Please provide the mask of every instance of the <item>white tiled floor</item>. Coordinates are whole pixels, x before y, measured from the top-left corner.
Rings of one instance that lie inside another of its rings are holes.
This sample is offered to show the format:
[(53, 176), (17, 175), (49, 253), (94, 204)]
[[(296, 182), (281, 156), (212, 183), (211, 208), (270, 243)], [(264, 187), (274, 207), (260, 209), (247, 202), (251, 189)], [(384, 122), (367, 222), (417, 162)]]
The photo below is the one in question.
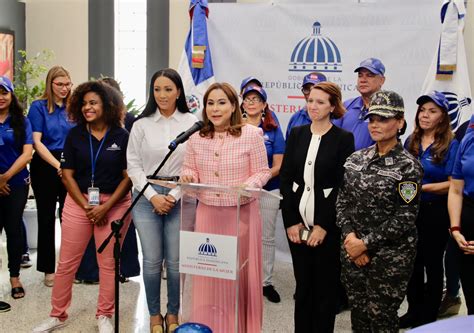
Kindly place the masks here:
[[(23, 299), (15, 300), (9, 296), (10, 288), (6, 266), (6, 252), (3, 235), (3, 241), (0, 245), (0, 256), (4, 264), (0, 272), (0, 293), (6, 301), (11, 304), (12, 310), (5, 313), (0, 313), (0, 332), (30, 332), (33, 327), (49, 316), (51, 288), (45, 287), (42, 282), (44, 275), (36, 271), (35, 266), (21, 271), (21, 279), (27, 295)], [(265, 299), (263, 332), (293, 332), (293, 304), (294, 280), (291, 265), (288, 261), (287, 245), (282, 226), (278, 226), (277, 239), (278, 248), (274, 276), (274, 285), (281, 294), (282, 302), (278, 304), (269, 303)], [(140, 276), (120, 286), (120, 332), (149, 332), (148, 323), (148, 313), (145, 298), (143, 284)], [(58, 331), (75, 333), (82, 332), (97, 332), (95, 313), (98, 291), (98, 285), (73, 285), (73, 298), (69, 313), (68, 326)], [(346, 311), (336, 317), (336, 332), (350, 332), (350, 321), (349, 312)], [(165, 305), (166, 284), (163, 284), (162, 297)], [(32, 251), (31, 259), (35, 262), (36, 258), (36, 252)], [(406, 310), (406, 303), (403, 303), (401, 312)], [(463, 304), (462, 314), (466, 315), (466, 310)], [(58, 240), (60, 239), (58, 231)]]

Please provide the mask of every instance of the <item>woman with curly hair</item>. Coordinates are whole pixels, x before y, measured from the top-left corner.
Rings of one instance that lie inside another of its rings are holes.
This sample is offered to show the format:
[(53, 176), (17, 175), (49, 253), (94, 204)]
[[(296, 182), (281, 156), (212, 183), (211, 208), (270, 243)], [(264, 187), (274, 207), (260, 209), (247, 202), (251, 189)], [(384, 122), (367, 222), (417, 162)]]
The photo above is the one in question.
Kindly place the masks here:
[(33, 139), (30, 122), (23, 116), (23, 109), (14, 93), (13, 83), (6, 77), (0, 75), (0, 230), (5, 229), (7, 240), (8, 267), (10, 273), (11, 295), (14, 299), (23, 298), (25, 293), (19, 278), (23, 239), (22, 226), (22, 216), (27, 199), (29, 184), (29, 175), (26, 165), (31, 160)]
[(67, 117), (66, 106), (71, 94), (72, 83), (69, 72), (61, 66), (54, 66), (48, 72), (46, 79), (45, 90), (41, 98), (31, 104), (28, 115), (32, 127), (35, 153), (31, 165), (31, 171), (32, 187), (37, 205), (38, 225), (37, 270), (44, 273), (44, 284), (51, 288), (53, 284), (56, 261), (55, 252), (55, 238), (56, 206), (59, 202), (59, 216), (61, 216), (67, 191), (61, 181), (60, 157), (62, 152), (67, 134), (74, 125)]
[[(122, 97), (112, 88), (104, 83), (91, 81), (81, 84), (73, 93), (68, 109), (69, 116), (78, 125), (71, 130), (66, 139), (61, 167), (63, 171), (62, 180), (68, 192), (64, 205), (61, 239), (60, 257), (52, 294), (50, 318), (35, 328), (34, 332), (51, 331), (64, 325), (68, 316), (66, 312), (71, 302), (73, 281), (86, 247), (93, 234), (97, 248), (108, 235), (111, 229), (111, 222), (121, 218), (131, 203), (130, 195), (131, 183), (126, 171), (126, 149), (128, 142), (128, 132), (122, 127), (123, 111)], [(110, 318), (114, 312), (114, 271), (113, 246), (108, 245), (97, 257), (99, 265), (99, 294), (96, 315), (99, 332), (113, 332), (113, 326)], [(126, 233), (130, 221), (130, 217), (124, 222), (123, 233)]]
[[(447, 204), (447, 197), (458, 144), (451, 129), (450, 118), (448, 114), (449, 106), (448, 101), (442, 92), (433, 91), (428, 94), (422, 96), (417, 99), (418, 108), (415, 118), (415, 128), (411, 136), (407, 139), (405, 146), (412, 155), (419, 159), (423, 166), (424, 172), (420, 208), (416, 223), (418, 236), (417, 251), (413, 273), (409, 282), (407, 292), (408, 312), (400, 318), (400, 328), (414, 327), (436, 321), (442, 297), (444, 272), (443, 265), (443, 258), (449, 235), (449, 218)], [(426, 274), (426, 285), (425, 282), (425, 270)]]

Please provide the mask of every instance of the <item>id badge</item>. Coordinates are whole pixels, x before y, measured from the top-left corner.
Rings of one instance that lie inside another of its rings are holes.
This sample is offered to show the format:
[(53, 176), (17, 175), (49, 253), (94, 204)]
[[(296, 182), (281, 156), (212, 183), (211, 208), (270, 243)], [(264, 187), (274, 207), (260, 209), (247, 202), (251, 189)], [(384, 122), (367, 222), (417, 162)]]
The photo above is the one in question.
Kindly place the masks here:
[(99, 188), (95, 187), (89, 187), (88, 190), (88, 201), (89, 205), (94, 206), (98, 206), (100, 203), (100, 193)]

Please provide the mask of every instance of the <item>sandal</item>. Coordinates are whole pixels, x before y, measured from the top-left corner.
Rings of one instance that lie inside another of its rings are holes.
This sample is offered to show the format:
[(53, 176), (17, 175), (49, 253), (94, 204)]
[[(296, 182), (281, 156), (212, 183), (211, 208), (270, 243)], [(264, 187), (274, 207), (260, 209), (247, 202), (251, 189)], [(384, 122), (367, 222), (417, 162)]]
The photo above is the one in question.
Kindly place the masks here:
[(23, 287), (19, 286), (21, 287), (13, 287), (11, 290), (11, 297), (14, 299), (19, 299), (24, 297), (25, 296), (25, 292)]

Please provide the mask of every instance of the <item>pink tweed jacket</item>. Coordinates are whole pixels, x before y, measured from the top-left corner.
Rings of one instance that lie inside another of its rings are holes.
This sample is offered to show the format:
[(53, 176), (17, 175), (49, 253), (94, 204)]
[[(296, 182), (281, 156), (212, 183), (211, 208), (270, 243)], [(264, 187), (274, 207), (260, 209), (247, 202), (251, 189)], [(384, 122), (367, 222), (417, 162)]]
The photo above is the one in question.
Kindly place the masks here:
[[(254, 126), (246, 125), (242, 127), (241, 137), (235, 137), (227, 133), (215, 133), (214, 138), (203, 138), (197, 132), (190, 138), (187, 144), (181, 175), (190, 175), (194, 177), (194, 182), (213, 185), (235, 186), (244, 185), (250, 187), (263, 187), (272, 176), (268, 164), (262, 130)], [(236, 204), (236, 198), (222, 193), (207, 192), (199, 196), (199, 200), (206, 204), (216, 206), (232, 206)]]

